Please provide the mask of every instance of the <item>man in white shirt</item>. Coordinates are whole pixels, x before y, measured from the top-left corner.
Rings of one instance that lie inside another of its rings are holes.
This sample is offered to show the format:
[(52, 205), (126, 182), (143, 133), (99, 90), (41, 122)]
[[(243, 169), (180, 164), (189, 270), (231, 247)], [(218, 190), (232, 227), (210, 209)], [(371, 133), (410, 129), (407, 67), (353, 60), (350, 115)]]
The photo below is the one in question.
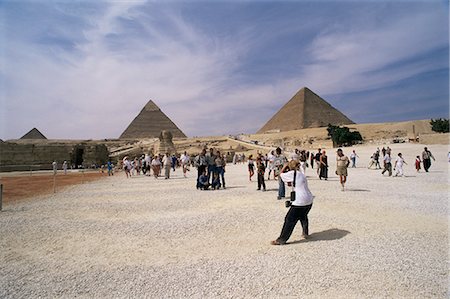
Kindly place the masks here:
[(162, 160), (163, 165), (165, 172), (165, 179), (169, 179), (170, 177), (170, 171), (172, 163), (172, 160), (169, 154), (170, 153), (166, 153)]
[[(274, 169), (274, 164), (275, 158), (274, 151), (272, 151), (267, 155), (268, 163), (268, 170), (269, 168), (268, 176), (268, 180), (270, 180), (270, 175), (271, 173)], [(274, 180), (275, 178), (275, 172), (274, 174)]]
[[(285, 218), (284, 224), (280, 235), (277, 239), (271, 242), (272, 245), (284, 245), (290, 237), (298, 221), (301, 222), (303, 232), (302, 237), (306, 239), (309, 237), (308, 216), (307, 216), (313, 204), (313, 196), (308, 187), (306, 177), (301, 171), (298, 171), (298, 161), (292, 161), (287, 164), (285, 164), (281, 172), (280, 176), (284, 183), (293, 183), (295, 194), (295, 200), (291, 202), (290, 208)], [(295, 169), (284, 173), (284, 172), (289, 166), (289, 169)], [(293, 181), (295, 176), (295, 182)]]
[(190, 156), (188, 155), (186, 151), (181, 155), (180, 159), (184, 177), (186, 178), (186, 174), (188, 170), (189, 171)]

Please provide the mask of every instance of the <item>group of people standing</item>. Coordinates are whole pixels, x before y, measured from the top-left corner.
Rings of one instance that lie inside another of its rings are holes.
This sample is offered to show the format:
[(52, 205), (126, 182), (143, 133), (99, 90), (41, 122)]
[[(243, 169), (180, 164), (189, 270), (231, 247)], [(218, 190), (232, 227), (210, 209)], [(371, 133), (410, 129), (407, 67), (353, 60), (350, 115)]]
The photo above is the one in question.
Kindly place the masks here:
[(185, 151), (180, 157), (175, 154), (170, 155), (168, 152), (164, 155), (159, 154), (154, 156), (146, 154), (137, 159), (137, 157), (132, 160), (131, 161), (127, 155), (122, 160), (122, 167), (128, 179), (129, 177), (138, 175), (143, 174), (141, 175), (151, 176), (151, 171), (156, 180), (158, 178), (162, 175), (162, 170), (164, 170), (164, 178), (169, 179), (171, 170), (175, 171), (177, 167), (182, 167), (184, 177), (186, 177), (186, 173), (190, 170), (191, 158)]
[(220, 151), (216, 151), (211, 147), (208, 152), (204, 148), (200, 154), (195, 157), (194, 161), (194, 165), (197, 169), (197, 177), (196, 188), (202, 190), (214, 189), (215, 190), (222, 188), (225, 189), (225, 175), (226, 157)]

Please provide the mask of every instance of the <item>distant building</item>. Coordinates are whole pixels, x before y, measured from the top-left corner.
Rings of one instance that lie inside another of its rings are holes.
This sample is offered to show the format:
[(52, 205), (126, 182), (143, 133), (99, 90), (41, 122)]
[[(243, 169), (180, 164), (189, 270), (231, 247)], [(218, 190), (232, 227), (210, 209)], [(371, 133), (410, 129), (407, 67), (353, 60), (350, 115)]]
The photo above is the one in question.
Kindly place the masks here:
[(340, 125), (354, 124), (355, 123), (342, 113), (332, 106), (319, 96), (306, 87), (304, 87), (293, 96), (290, 101), (285, 104), (257, 133), (259, 134), (273, 132), (287, 131), (307, 128), (324, 127), (329, 124)]
[(47, 138), (36, 128), (34, 128), (31, 130), (19, 139), (42, 139), (46, 140)]
[(130, 139), (153, 138), (159, 138), (161, 131), (170, 131), (175, 138), (186, 138), (186, 136), (161, 110), (151, 99), (135, 118), (121, 135), (119, 139)]

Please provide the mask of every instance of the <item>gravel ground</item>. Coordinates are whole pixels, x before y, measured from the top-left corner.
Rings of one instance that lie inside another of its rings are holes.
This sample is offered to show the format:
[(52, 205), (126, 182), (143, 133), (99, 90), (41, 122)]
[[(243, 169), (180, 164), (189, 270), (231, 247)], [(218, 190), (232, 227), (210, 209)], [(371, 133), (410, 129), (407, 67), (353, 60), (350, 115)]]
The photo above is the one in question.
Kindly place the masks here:
[(331, 162), (329, 181), (319, 181), (311, 169), (307, 169), (310, 188), (316, 198), (310, 214), (310, 241), (300, 240), (301, 228), (297, 227), (287, 246), (272, 246), (268, 243), (278, 236), (287, 210), (283, 201), (276, 201), (277, 184), (272, 180), (267, 182), (268, 192), (256, 191), (256, 182), (248, 182), (246, 165), (228, 165), (226, 175), (228, 189), (216, 191), (196, 191), (194, 170), (186, 180), (178, 169), (170, 180), (141, 177), (126, 179), (123, 174), (86, 184), (75, 186), (55, 195), (37, 197), (27, 201), (5, 204), (0, 219), (0, 298), (73, 297), (89, 298), (93, 297), (212, 298), (318, 298), (380, 298), (384, 297), (423, 298), (448, 298), (448, 198), (449, 186), (447, 146), (438, 145), (429, 147), (436, 158), (429, 173), (415, 173), (413, 158), (423, 150), (421, 145), (402, 144), (391, 146), (395, 154), (401, 151), (409, 164), (406, 168), (406, 178), (383, 177), (378, 170), (368, 170), (365, 166), (374, 147), (364, 146), (356, 147), (361, 167), (349, 170), (348, 191), (342, 192), (334, 172), (334, 150), (328, 151)]

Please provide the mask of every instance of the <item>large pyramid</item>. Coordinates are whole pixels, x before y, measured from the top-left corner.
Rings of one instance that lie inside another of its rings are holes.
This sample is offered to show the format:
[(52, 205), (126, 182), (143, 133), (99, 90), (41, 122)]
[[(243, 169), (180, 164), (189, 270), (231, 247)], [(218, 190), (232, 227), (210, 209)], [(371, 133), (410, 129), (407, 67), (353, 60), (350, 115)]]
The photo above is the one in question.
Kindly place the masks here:
[(31, 130), (19, 139), (47, 139), (38, 129), (34, 128)]
[(308, 128), (323, 127), (329, 124), (337, 125), (350, 124), (355, 124), (351, 120), (316, 94), (306, 87), (304, 87), (293, 96), (290, 101), (285, 104), (257, 133), (260, 134), (270, 131), (287, 131)]
[(152, 100), (150, 100), (120, 136), (121, 139), (152, 138), (158, 138), (162, 130), (170, 131), (174, 137), (186, 137), (186, 135), (170, 120)]

